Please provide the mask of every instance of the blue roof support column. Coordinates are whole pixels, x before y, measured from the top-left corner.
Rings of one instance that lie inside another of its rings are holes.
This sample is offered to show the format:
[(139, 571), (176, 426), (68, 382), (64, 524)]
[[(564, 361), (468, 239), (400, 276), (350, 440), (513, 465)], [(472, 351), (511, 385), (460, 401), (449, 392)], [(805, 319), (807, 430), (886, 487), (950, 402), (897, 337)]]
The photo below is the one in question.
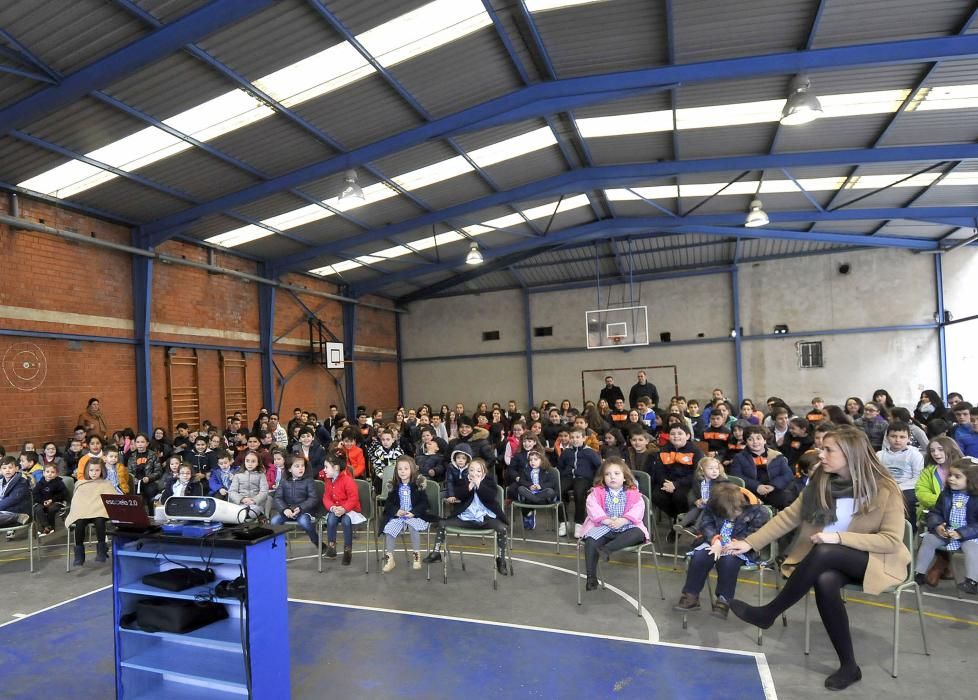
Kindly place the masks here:
[(741, 327), (740, 306), (739, 267), (735, 264), (731, 269), (730, 274), (732, 293), (732, 311), (734, 335), (735, 369), (738, 402), (742, 402), (745, 394), (744, 390)]
[(80, 99), (89, 93), (114, 82), (177, 51), (184, 45), (195, 41), (242, 19), (272, 4), (274, 0), (215, 0), (205, 6), (182, 17), (69, 75), (58, 85), (41, 90), (0, 111), (0, 133), (23, 127)]
[[(150, 337), (152, 306), (153, 258), (131, 255), (133, 319), (135, 346), (137, 423), (139, 431), (150, 434), (153, 429), (152, 392), (152, 374)], [(133, 238), (137, 238), (134, 231)]]
[(949, 389), (948, 382), (947, 351), (945, 325), (947, 320), (944, 302), (943, 267), (941, 253), (934, 256), (935, 262), (935, 271), (937, 314), (937, 324), (941, 395), (942, 399), (946, 401)]
[(343, 340), (344, 352), (344, 375), (346, 407), (347, 416), (351, 423), (355, 425), (356, 419), (357, 399), (356, 394), (354, 360), (356, 328), (357, 320), (357, 305), (345, 302), (342, 305)]
[(529, 290), (523, 286), (522, 292), (525, 338), (525, 353), (528, 409), (535, 405), (534, 394), (532, 331), (531, 307)]
[(276, 288), (268, 284), (259, 284), (258, 288), (259, 300), (259, 323), (261, 356), (262, 404), (271, 411), (276, 411), (275, 396), (275, 373), (273, 352), (274, 322), (275, 316)]

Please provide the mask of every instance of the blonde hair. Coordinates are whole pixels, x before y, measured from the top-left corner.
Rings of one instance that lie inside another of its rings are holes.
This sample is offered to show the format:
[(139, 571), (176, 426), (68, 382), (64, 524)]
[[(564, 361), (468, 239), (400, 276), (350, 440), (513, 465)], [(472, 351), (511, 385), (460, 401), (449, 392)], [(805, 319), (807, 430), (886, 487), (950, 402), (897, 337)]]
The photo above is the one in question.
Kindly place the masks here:
[(719, 475), (716, 480), (726, 479), (727, 475), (721, 462), (717, 458), (708, 456), (700, 459), (696, 467), (694, 478), (705, 480), (705, 467), (711, 463), (716, 463), (719, 468)]
[[(861, 429), (851, 425), (843, 425), (832, 428), (825, 435), (824, 440), (831, 439), (835, 441), (845, 459), (850, 472), (853, 488), (853, 496), (856, 506), (856, 510), (861, 516), (866, 514), (882, 488), (898, 488), (895, 480), (879, 460), (866, 435)], [(811, 477), (811, 484), (817, 499), (819, 508), (828, 509), (830, 500), (830, 474), (823, 469), (815, 469)]]
[(470, 472), (473, 466), (478, 466), (482, 471), (484, 477), (489, 475), (488, 469), (485, 460), (481, 458), (475, 458), (470, 461), (468, 465)]

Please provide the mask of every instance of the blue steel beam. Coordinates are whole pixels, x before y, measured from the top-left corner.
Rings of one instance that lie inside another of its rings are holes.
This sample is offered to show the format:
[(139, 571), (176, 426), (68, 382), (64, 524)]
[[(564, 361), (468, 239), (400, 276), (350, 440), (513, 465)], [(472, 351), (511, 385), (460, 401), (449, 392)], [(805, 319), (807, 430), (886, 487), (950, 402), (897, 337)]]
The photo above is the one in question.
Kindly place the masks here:
[[(342, 306), (342, 321), (343, 329), (342, 334), (344, 350), (344, 376), (346, 407), (347, 415), (354, 424), (356, 421), (356, 409), (357, 405), (355, 363), (355, 342), (357, 323), (357, 312), (358, 308), (356, 304), (344, 302)], [(347, 288), (343, 294), (349, 296)]]
[[(258, 287), (259, 315), (259, 328), (261, 360), (262, 394), (262, 405), (268, 407), (272, 411), (276, 411), (275, 402), (275, 371), (273, 354), (274, 350), (274, 337), (276, 294), (276, 286), (261, 283)], [(262, 269), (262, 274), (267, 277), (267, 270)]]
[[(560, 230), (536, 241), (521, 241), (505, 246), (483, 250), (483, 257), (487, 261), (569, 241), (579, 241), (621, 233), (638, 232), (657, 229), (675, 232), (743, 238), (804, 240), (876, 247), (887, 247), (914, 250), (937, 250), (937, 242), (927, 239), (868, 236), (841, 233), (805, 232), (767, 227), (749, 229), (697, 223), (677, 224), (664, 217), (626, 218), (619, 217)], [(465, 266), (465, 258), (462, 256), (438, 263), (413, 267), (397, 273), (358, 284), (355, 288), (356, 296), (362, 296), (404, 279), (409, 279)], [(480, 268), (459, 276), (459, 283), (469, 276), (484, 274), (484, 270)], [(716, 217), (699, 217), (708, 220)]]
[[(131, 256), (132, 291), (136, 370), (137, 421), (139, 430), (148, 434), (153, 429), (152, 392), (151, 334), (153, 271), (153, 258), (137, 256)], [(137, 239), (137, 235), (132, 235), (133, 240)]]
[(191, 221), (381, 158), (433, 139), (485, 128), (494, 118), (510, 121), (535, 117), (659, 89), (666, 89), (673, 84), (736, 79), (767, 75), (874, 65), (884, 65), (971, 57), (978, 54), (978, 35), (964, 35), (792, 52), (671, 66), (539, 83), (325, 160), (149, 223), (144, 228), (152, 245), (166, 238), (169, 232)]
[[(395, 76), (370, 53), (342, 21), (319, 0), (309, 0), (310, 4), (327, 22), (337, 32), (366, 60), (389, 86), (423, 119), (427, 122), (431, 122), (434, 118), (406, 88), (397, 80)], [(450, 138), (445, 140), (455, 152), (465, 160), (478, 176), (482, 178), (493, 191), (500, 191), (499, 187), (492, 177), (471, 158), (458, 144), (454, 139)], [(538, 236), (541, 232), (519, 209), (513, 209)]]
[(59, 85), (46, 88), (0, 110), (0, 134), (23, 127), (76, 101), (96, 89), (108, 85), (149, 65), (180, 49), (183, 45), (197, 40), (238, 21), (272, 4), (274, 0), (214, 0), (200, 9), (193, 11), (153, 32), (65, 77)]
[[(445, 219), (454, 219), (502, 204), (550, 195), (573, 193), (596, 187), (639, 185), (653, 178), (666, 177), (681, 173), (700, 173), (848, 164), (946, 160), (955, 159), (978, 159), (978, 144), (906, 146), (875, 149), (851, 149), (698, 159), (682, 161), (597, 167), (572, 171), (444, 209), (366, 232), (351, 240), (333, 242), (276, 260), (273, 265), (277, 273), (298, 268), (310, 260), (341, 251), (351, 245), (361, 245), (429, 226)], [(835, 216), (834, 220), (846, 219), (842, 212), (811, 212), (806, 221)], [(906, 212), (901, 210), (894, 218), (905, 216)], [(771, 213), (773, 221), (777, 213)]]

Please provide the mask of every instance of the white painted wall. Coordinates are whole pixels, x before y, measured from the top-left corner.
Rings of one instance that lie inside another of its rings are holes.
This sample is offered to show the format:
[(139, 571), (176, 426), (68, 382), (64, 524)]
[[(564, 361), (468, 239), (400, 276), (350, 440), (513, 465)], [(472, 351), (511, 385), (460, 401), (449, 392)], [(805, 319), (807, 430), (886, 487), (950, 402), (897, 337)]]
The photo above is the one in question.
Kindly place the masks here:
[[(820, 255), (743, 265), (740, 269), (742, 327), (747, 335), (770, 334), (776, 324), (787, 324), (793, 333), (813, 332), (811, 336), (743, 341), (745, 394), (758, 401), (777, 394), (801, 411), (815, 394), (837, 403), (852, 394), (868, 398), (874, 389), (885, 388), (903, 405), (913, 406), (922, 388), (940, 389), (937, 332), (929, 329), (821, 336), (814, 332), (837, 329), (925, 324), (932, 322), (936, 308), (934, 258), (894, 249)], [(601, 370), (587, 376), (587, 397), (597, 398), (603, 370), (658, 365), (676, 365), (681, 394), (703, 400), (716, 385), (736, 394), (734, 343), (728, 339), (732, 323), (730, 274), (720, 274), (645, 282), (635, 285), (636, 303), (649, 305), (650, 347), (586, 351), (584, 312), (597, 307), (595, 288), (531, 294), (532, 326), (553, 326), (554, 336), (533, 339), (535, 401), (568, 399), (580, 406), (582, 370)], [(402, 354), (406, 404), (430, 403), (517, 400), (524, 405), (526, 393), (521, 291), (509, 291), (415, 302), (402, 318)], [(946, 255), (944, 272), (946, 304), (956, 318), (978, 313), (978, 250), (968, 249)], [(951, 385), (978, 399), (978, 378), (965, 370), (978, 353), (978, 322), (947, 328)], [(800, 370), (796, 345), (801, 340), (822, 340), (826, 366), (822, 369)], [(414, 357), (501, 352), (517, 353), (507, 357), (471, 358), (448, 362), (411, 362)], [(672, 370), (654, 370), (649, 373), (664, 397), (672, 394)], [(602, 287), (601, 303), (627, 301), (627, 287)], [(658, 342), (661, 331), (669, 331), (674, 341), (696, 340), (699, 333), (720, 342), (692, 344)], [(634, 381), (634, 370), (611, 372), (626, 391)], [(483, 344), (481, 332), (499, 328), (502, 340)], [(851, 265), (847, 276), (837, 272), (842, 262)]]

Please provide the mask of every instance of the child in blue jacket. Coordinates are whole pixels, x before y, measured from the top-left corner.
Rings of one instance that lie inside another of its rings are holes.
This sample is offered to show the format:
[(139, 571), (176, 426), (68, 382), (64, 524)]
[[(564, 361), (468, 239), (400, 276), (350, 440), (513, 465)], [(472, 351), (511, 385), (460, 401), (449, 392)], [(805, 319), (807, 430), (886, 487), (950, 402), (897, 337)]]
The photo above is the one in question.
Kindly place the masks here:
[(916, 579), (918, 586), (926, 582), (926, 574), (934, 559), (938, 549), (949, 551), (961, 550), (964, 554), (966, 579), (957, 585), (961, 591), (973, 595), (978, 594), (978, 459), (966, 457), (950, 465), (945, 487), (927, 517), (928, 532), (924, 534), (917, 556)]

